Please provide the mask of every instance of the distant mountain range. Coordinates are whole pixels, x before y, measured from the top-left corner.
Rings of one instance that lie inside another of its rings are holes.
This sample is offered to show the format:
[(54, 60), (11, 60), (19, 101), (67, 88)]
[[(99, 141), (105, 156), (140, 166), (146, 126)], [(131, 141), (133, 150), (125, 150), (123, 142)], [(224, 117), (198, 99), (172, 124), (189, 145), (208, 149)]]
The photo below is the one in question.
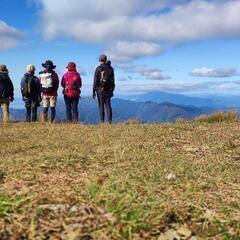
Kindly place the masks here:
[(147, 92), (149, 93), (139, 95), (121, 96), (121, 98), (138, 102), (144, 102), (149, 101), (158, 103), (169, 102), (179, 105), (189, 105), (199, 107), (219, 108), (223, 108), (240, 107), (240, 96), (215, 96), (211, 95), (203, 97), (192, 97), (179, 94), (163, 92), (159, 91), (154, 91), (152, 92)]
[[(145, 123), (149, 123), (170, 121), (174, 121), (179, 118), (190, 119), (205, 113), (209, 113), (213, 111), (213, 109), (206, 107), (200, 107), (179, 105), (167, 102), (163, 103), (145, 102), (139, 102), (127, 100), (119, 99), (113, 99), (112, 103), (115, 123), (125, 121), (132, 119), (138, 119)], [(83, 97), (80, 102), (80, 118), (82, 122), (89, 124), (94, 124), (98, 122), (98, 106), (96, 101), (89, 97)], [(65, 109), (65, 105), (63, 99), (59, 99), (57, 107), (57, 120), (60, 121), (66, 119)], [(11, 109), (11, 118), (17, 121), (23, 120), (25, 115), (25, 109)]]
[[(126, 121), (130, 119), (136, 119), (136, 118), (145, 123), (161, 122), (170, 121), (174, 121), (179, 118), (190, 119), (200, 115), (220, 110), (226, 110), (230, 108), (240, 108), (240, 97), (234, 96), (225, 97), (221, 96), (207, 96), (206, 98), (185, 96), (185, 95), (154, 91), (142, 95), (122, 96), (119, 98), (114, 98), (112, 102), (114, 117), (114, 122), (119, 122)], [(98, 103), (89, 97), (82, 97), (80, 103), (80, 121), (89, 124), (94, 124), (98, 122)], [(19, 97), (12, 105), (11, 115), (14, 120), (23, 120), (25, 116), (24, 104)], [(65, 104), (62, 98), (59, 97), (57, 108), (57, 120), (60, 121), (66, 119), (65, 110)]]

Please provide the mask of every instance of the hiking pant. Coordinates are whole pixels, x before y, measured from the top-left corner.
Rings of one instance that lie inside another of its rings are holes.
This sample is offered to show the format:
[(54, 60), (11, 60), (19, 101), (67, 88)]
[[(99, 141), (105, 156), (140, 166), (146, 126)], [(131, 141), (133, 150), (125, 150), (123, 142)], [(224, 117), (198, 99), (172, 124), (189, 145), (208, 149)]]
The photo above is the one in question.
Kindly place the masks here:
[(48, 110), (50, 106), (51, 112), (51, 122), (54, 122), (56, 114), (56, 108), (57, 100), (57, 96), (43, 96), (43, 100), (44, 116), (44, 120), (45, 122), (48, 121)]
[[(56, 108), (54, 107), (50, 107), (51, 111), (51, 120), (50, 118), (51, 122), (54, 122), (56, 114)], [(48, 110), (49, 108), (48, 107), (44, 107), (44, 122), (47, 122), (48, 120)]]
[(66, 109), (67, 121), (72, 122), (78, 122), (79, 118), (78, 106), (79, 102), (79, 97), (74, 98), (70, 98), (66, 96), (64, 96), (65, 103), (66, 105)]
[(107, 116), (108, 121), (111, 125), (112, 121), (112, 112), (111, 101), (111, 97), (109, 95), (101, 93), (101, 91), (98, 91), (97, 93), (98, 97), (99, 111), (100, 121), (103, 122), (105, 121), (105, 109), (104, 109), (106, 106)]
[(9, 122), (9, 100), (0, 100), (0, 106), (2, 109), (3, 118), (3, 122)]
[(26, 121), (29, 122), (36, 122), (37, 120), (37, 112), (38, 102), (35, 100), (27, 99), (23, 100), (25, 101), (26, 115)]

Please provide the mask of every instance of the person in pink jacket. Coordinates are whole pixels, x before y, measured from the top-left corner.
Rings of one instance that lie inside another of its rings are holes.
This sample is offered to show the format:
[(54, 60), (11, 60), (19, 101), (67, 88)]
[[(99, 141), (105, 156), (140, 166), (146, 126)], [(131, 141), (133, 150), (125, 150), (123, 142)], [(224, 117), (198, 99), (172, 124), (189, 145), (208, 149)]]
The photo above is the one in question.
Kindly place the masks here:
[(77, 72), (76, 68), (76, 64), (73, 62), (69, 62), (67, 67), (65, 67), (69, 70), (63, 75), (62, 79), (61, 84), (63, 88), (63, 93), (66, 106), (66, 110), (67, 120), (69, 122), (75, 122), (75, 123), (79, 121), (79, 116), (78, 107), (80, 96), (82, 84), (81, 75)]

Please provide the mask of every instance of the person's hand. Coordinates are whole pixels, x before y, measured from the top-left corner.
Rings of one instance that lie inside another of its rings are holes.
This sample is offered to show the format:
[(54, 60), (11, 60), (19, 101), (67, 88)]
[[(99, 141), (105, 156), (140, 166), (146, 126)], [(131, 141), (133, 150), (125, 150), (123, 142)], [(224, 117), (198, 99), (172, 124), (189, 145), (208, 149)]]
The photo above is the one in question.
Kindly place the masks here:
[(14, 101), (14, 97), (10, 97), (10, 102), (13, 102)]
[(94, 90), (93, 92), (93, 96), (92, 96), (95, 101), (96, 96), (96, 92)]

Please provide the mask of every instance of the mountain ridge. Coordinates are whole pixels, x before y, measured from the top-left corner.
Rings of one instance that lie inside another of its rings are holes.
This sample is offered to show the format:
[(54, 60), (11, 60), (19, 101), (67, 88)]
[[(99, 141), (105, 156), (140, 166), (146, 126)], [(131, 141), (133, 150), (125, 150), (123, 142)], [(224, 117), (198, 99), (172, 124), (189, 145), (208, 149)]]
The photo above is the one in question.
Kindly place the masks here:
[[(114, 118), (114, 123), (117, 123), (127, 121), (131, 119), (138, 119), (144, 123), (170, 122), (174, 121), (179, 118), (187, 119), (191, 119), (198, 116), (203, 114), (212, 112), (213, 109), (205, 107), (197, 107), (189, 105), (179, 105), (169, 102), (158, 103), (149, 101), (145, 102), (140, 102), (132, 101), (125, 99), (114, 98), (112, 101), (113, 112)], [(80, 118), (81, 122), (88, 124), (94, 124), (98, 123), (98, 105), (96, 101), (89, 97), (83, 97), (80, 101), (79, 109), (80, 113)], [(65, 120), (65, 104), (63, 100), (59, 98), (57, 108), (57, 121), (61, 121)], [(11, 113), (12, 119), (17, 121), (25, 119), (25, 109), (16, 109), (12, 108)]]

